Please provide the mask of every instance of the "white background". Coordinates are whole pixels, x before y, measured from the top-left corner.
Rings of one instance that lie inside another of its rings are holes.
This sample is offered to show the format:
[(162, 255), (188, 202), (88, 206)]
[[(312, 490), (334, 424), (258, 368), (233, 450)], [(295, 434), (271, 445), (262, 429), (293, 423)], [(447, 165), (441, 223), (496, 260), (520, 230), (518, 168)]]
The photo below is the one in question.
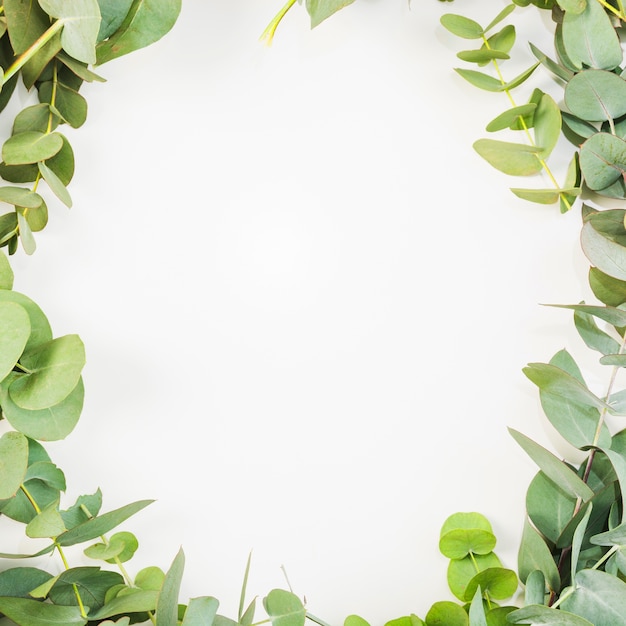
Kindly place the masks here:
[[(33, 257), (15, 255), (16, 289), (32, 297), (48, 315), (56, 335), (78, 332), (87, 346), (85, 411), (73, 435), (47, 448), (68, 476), (67, 504), (101, 486), (107, 510), (137, 499), (156, 498), (157, 502), (123, 526), (137, 534), (141, 545), (130, 571), (152, 563), (166, 569), (181, 544), (188, 558), (182, 596), (216, 595), (223, 613), (234, 618), (248, 551), (253, 550), (250, 597), (285, 585), (281, 564), (311, 612), (337, 625), (354, 612), (376, 624), (413, 612), (423, 617), (434, 600), (452, 599), (445, 580), (447, 561), (437, 550), (440, 524), (454, 511), (479, 511), (491, 518), (503, 563), (514, 569), (523, 520), (525, 488), (536, 470), (506, 431), (515, 427), (563, 455), (567, 451), (541, 416), (537, 391), (520, 370), (530, 361), (547, 361), (561, 347), (584, 356), (568, 313), (538, 303), (588, 300), (587, 265), (578, 248), (580, 207), (562, 217), (557, 208), (528, 204), (511, 195), (508, 186), (549, 186), (546, 180), (519, 181), (494, 171), (471, 148), (489, 120), (509, 106), (505, 95), (477, 91), (453, 72), (456, 51), (472, 45), (450, 36), (439, 24), (440, 15), (453, 9), (487, 23), (505, 2), (414, 0), (360, 0), (311, 32), (303, 7), (287, 15), (270, 49), (257, 39), (282, 2), (271, 0), (186, 0), (178, 25), (160, 43), (98, 69), (109, 81), (84, 87), (90, 110), (84, 128), (66, 131), (78, 159), (70, 211), (51, 198), (50, 222)], [(529, 38), (551, 53), (549, 21), (533, 7), (515, 13), (520, 26), (514, 61), (502, 66), (509, 79), (533, 62), (524, 42)], [(551, 78), (540, 68), (532, 84), (559, 93)], [(554, 165), (560, 177), (571, 149), (563, 142)], [(600, 394), (607, 375), (593, 370), (588, 381)], [(9, 549), (30, 550), (33, 544), (21, 539)], [(524, 86), (515, 96), (522, 104), (532, 88)], [(22, 92), (15, 107), (31, 101)]]

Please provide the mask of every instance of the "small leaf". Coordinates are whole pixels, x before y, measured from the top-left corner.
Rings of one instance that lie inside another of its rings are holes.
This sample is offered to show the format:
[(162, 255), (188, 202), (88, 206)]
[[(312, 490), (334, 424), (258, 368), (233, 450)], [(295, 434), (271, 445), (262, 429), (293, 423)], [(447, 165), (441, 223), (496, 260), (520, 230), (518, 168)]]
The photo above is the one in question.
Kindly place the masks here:
[(27, 255), (32, 255), (36, 250), (36, 243), (34, 239), (32, 230), (26, 218), (23, 213), (19, 212), (18, 211), (17, 216), (20, 240), (24, 250)]
[(539, 156), (543, 159), (547, 159), (556, 145), (561, 134), (561, 114), (558, 106), (551, 96), (544, 93), (541, 98), (534, 114), (535, 142), (542, 150)]
[(479, 39), (483, 36), (484, 31), (480, 24), (473, 20), (464, 16), (455, 14), (445, 14), (440, 18), (440, 22), (448, 31), (457, 36), (466, 39)]
[(300, 599), (291, 592), (280, 589), (273, 589), (263, 600), (263, 605), (271, 621), (273, 626), (303, 626), (305, 622), (306, 611)]
[(468, 613), (471, 626), (488, 626), (487, 619), (483, 602), (483, 594), (488, 590), (484, 590), (479, 586), (473, 596)]
[(503, 91), (503, 83), (499, 80), (489, 75), (479, 71), (459, 68), (455, 68), (455, 71), (463, 78), (475, 86), (481, 89), (492, 92), (499, 92)]
[(515, 195), (521, 199), (541, 204), (553, 204), (559, 201), (559, 200), (563, 194), (576, 197), (581, 194), (581, 188), (547, 189), (534, 189), (512, 188), (510, 189)]
[(494, 132), (509, 128), (521, 118), (533, 115), (537, 105), (534, 103), (529, 103), (523, 105), (517, 106), (506, 111), (496, 117), (485, 127), (488, 132)]
[(497, 16), (491, 21), (485, 29), (485, 33), (489, 31), (509, 16), (515, 9), (515, 4), (510, 4), (499, 12)]
[(500, 60), (506, 60), (510, 58), (508, 54), (498, 50), (486, 49), (481, 49), (477, 50), (467, 50), (458, 52), (456, 56), (463, 61), (474, 63), (483, 64), (495, 59)]
[(39, 170), (42, 176), (52, 191), (68, 208), (72, 208), (72, 201), (68, 191), (59, 178), (44, 162), (39, 162), (38, 165)]
[(608, 306), (618, 307), (626, 302), (626, 281), (619, 280), (607, 275), (596, 267), (591, 267), (589, 273), (589, 284), (596, 298)]
[(541, 171), (542, 167), (539, 155), (541, 149), (527, 145), (487, 139), (480, 139), (474, 143), (474, 148), (478, 153), (482, 157), (498, 170), (506, 174), (518, 176), (524, 176), (536, 174)]
[(58, 508), (59, 503), (56, 501), (47, 506), (30, 521), (26, 527), (25, 531), (27, 536), (33, 538), (53, 538), (62, 533), (66, 530)]

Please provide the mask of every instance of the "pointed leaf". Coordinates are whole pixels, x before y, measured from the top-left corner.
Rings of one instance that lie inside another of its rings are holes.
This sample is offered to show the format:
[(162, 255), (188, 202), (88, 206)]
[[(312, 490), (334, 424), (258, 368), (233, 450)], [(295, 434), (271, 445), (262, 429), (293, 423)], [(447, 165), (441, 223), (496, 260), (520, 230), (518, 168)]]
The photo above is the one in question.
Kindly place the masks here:
[(466, 39), (479, 39), (483, 36), (484, 32), (480, 24), (473, 20), (464, 16), (455, 14), (444, 14), (440, 19), (441, 24), (451, 33), (459, 37)]
[(537, 106), (534, 102), (514, 107), (502, 113), (495, 118), (486, 126), (486, 130), (490, 132), (496, 132), (510, 127), (521, 118), (528, 116), (533, 115)]
[(543, 575), (543, 577), (551, 590), (559, 592), (561, 586), (561, 581), (559, 572), (551, 552), (541, 535), (532, 527), (528, 520), (525, 520), (523, 533), (518, 555), (518, 567), (520, 579), (522, 583), (526, 584), (528, 577), (535, 571), (540, 571)]
[(506, 174), (518, 176), (524, 176), (536, 174), (541, 171), (542, 167), (539, 155), (540, 149), (532, 146), (488, 139), (480, 139), (474, 143), (474, 149), (487, 161), (494, 167)]

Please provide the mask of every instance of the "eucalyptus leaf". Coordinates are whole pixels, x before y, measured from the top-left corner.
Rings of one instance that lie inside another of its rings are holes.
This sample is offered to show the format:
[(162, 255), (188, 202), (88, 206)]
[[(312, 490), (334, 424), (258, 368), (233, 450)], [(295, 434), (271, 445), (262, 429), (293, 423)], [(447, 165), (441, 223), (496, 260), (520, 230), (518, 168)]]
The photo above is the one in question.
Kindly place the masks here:
[(622, 63), (623, 54), (618, 36), (607, 13), (598, 1), (584, 2), (580, 0), (569, 0), (568, 4), (576, 3), (579, 9), (581, 4), (585, 5), (582, 11), (575, 12), (567, 8), (563, 20), (563, 42), (569, 58), (580, 68), (587, 67), (608, 70), (614, 69)]
[(626, 80), (615, 74), (606, 70), (588, 69), (578, 73), (567, 83), (564, 95), (565, 103), (571, 113), (581, 119), (590, 122), (595, 122), (618, 118), (626, 114)]
[(31, 332), (30, 319), (26, 310), (19, 304), (12, 302), (4, 302), (0, 301), (0, 328), (3, 330), (0, 334), (0, 381), (4, 380), (13, 369), (23, 352), (27, 344)]
[(190, 599), (189, 604), (185, 612), (181, 626), (212, 626), (219, 604), (218, 600), (212, 597), (198, 597)]
[(28, 373), (20, 376), (13, 381), (9, 388), (9, 392), (11, 399), (18, 407), (33, 411), (47, 409), (58, 404), (67, 398), (77, 387), (85, 361), (85, 355), (83, 343), (77, 335), (66, 335), (40, 345), (24, 354), (19, 362)]
[(141, 590), (141, 589), (125, 595), (119, 595), (113, 599), (107, 602), (99, 609), (89, 615), (89, 620), (101, 620), (110, 617), (123, 614), (140, 613), (148, 611), (154, 611), (156, 608), (159, 592), (152, 590)]
[(14, 51), (16, 55), (22, 54), (46, 31), (49, 26), (49, 20), (46, 14), (41, 8), (36, 0), (3, 0), (4, 15), (6, 16), (9, 37)]
[(626, 248), (620, 244), (614, 241), (604, 233), (600, 232), (592, 220), (588, 219), (583, 226), (581, 236), (581, 243), (583, 251), (591, 263), (597, 268), (605, 274), (615, 279), (622, 280), (626, 280)]
[(550, 590), (557, 592), (561, 587), (561, 581), (559, 572), (556, 564), (551, 552), (544, 539), (530, 523), (527, 518), (524, 523), (524, 528), (519, 550), (518, 555), (518, 566), (519, 576), (522, 583), (526, 584), (528, 578), (534, 571), (540, 571)]
[(0, 597), (19, 597), (28, 598), (31, 591), (51, 579), (52, 575), (45, 571), (34, 567), (13, 567), (0, 573)]
[(476, 574), (468, 583), (465, 592), (464, 600), (469, 601), (473, 598), (478, 588), (482, 589), (483, 593), (487, 593), (492, 599), (500, 600), (512, 597), (517, 589), (518, 585), (518, 579), (516, 573), (512, 570), (500, 567), (490, 567)]
[(489, 32), (491, 30), (509, 16), (515, 9), (515, 4), (509, 4), (497, 14), (497, 16), (489, 23), (485, 29), (485, 32)]
[(471, 626), (488, 626), (487, 620), (483, 603), (483, 593), (489, 593), (489, 591), (478, 586), (472, 598), (468, 613)]
[(561, 134), (561, 114), (558, 106), (552, 97), (544, 92), (534, 114), (535, 142), (542, 149), (540, 155), (541, 159), (546, 159), (552, 152), (556, 145)]
[(467, 50), (458, 52), (457, 57), (462, 60), (468, 62), (480, 64), (484, 64), (495, 59), (498, 60), (506, 60), (511, 57), (506, 53), (498, 50), (486, 49), (480, 49), (478, 50)]
[(570, 569), (571, 573), (571, 580), (575, 580), (576, 572), (580, 569), (579, 564), (579, 558), (581, 551), (581, 549), (585, 536), (590, 517), (594, 506), (590, 503), (584, 515), (578, 524), (574, 533), (571, 549)]
[(586, 569), (577, 573), (573, 593), (565, 598), (561, 605), (563, 609), (587, 619), (596, 626), (626, 626), (626, 584), (618, 578), (602, 571)]
[(447, 571), (447, 580), (451, 591), (459, 600), (464, 601), (467, 587), (470, 582), (478, 572), (491, 568), (497, 568), (503, 566), (496, 554), (492, 552), (485, 555), (470, 555), (462, 559), (456, 559), (450, 560)]
[[(14, 274), (9, 262), (5, 254), (0, 254), (0, 292), (7, 290), (11, 290), (13, 286), (14, 278)], [(29, 324), (30, 322), (30, 315), (29, 317)]]
[(66, 530), (63, 520), (58, 509), (59, 503), (56, 501), (47, 506), (32, 519), (27, 525), (25, 531), (27, 536), (33, 538), (54, 538), (62, 533)]
[(586, 185), (593, 190), (602, 190), (609, 186), (619, 179), (623, 178), (626, 171), (626, 141), (609, 133), (596, 133), (584, 142), (580, 150), (580, 165)]
[(511, 191), (518, 197), (522, 199), (540, 204), (555, 204), (564, 195), (576, 197), (582, 192), (579, 188), (547, 189), (533, 189), (511, 188)]
[(526, 605), (535, 604), (544, 604), (546, 593), (546, 586), (544, 574), (539, 570), (534, 570), (527, 575), (525, 585), (524, 596)]
[(480, 71), (460, 68), (455, 68), (455, 71), (463, 78), (471, 84), (481, 89), (492, 92), (500, 92), (504, 89), (502, 81)]
[(26, 474), (28, 463), (28, 443), (26, 438), (23, 434), (13, 431), (6, 433), (0, 437), (0, 500), (10, 498), (14, 495), (20, 487)]
[(484, 35), (484, 31), (478, 22), (475, 21), (462, 15), (454, 14), (444, 14), (440, 19), (441, 24), (451, 33), (459, 37), (466, 39), (479, 39)]
[(568, 82), (575, 74), (573, 71), (551, 59), (534, 45), (529, 42), (529, 46), (533, 54), (541, 64), (554, 74), (558, 78), (566, 82)]
[(114, 33), (107, 39), (98, 43), (96, 50), (98, 65), (119, 57), (149, 45), (157, 41), (171, 30), (177, 20), (181, 7), (181, 0), (133, 0), (127, 15)]
[(81, 615), (79, 607), (61, 606), (48, 603), (43, 603), (36, 600), (22, 598), (0, 597), (0, 613), (4, 614), (15, 623), (21, 626), (82, 626), (87, 623), (87, 619)]
[(507, 142), (488, 139), (479, 139), (473, 144), (476, 151), (488, 162), (495, 168), (506, 174), (518, 176), (527, 176), (536, 174), (541, 171), (542, 167), (540, 156), (541, 149), (530, 145)]
[(587, 620), (576, 614), (551, 608), (541, 605), (534, 604), (526, 606), (511, 613), (507, 617), (509, 623), (516, 624), (527, 624), (551, 626), (594, 626), (594, 623)]
[(510, 128), (521, 118), (534, 115), (537, 105), (536, 103), (530, 103), (514, 107), (505, 111), (492, 120), (486, 127), (487, 132), (494, 132)]
[(513, 429), (509, 428), (509, 432), (518, 443), (537, 464), (544, 473), (549, 478), (559, 485), (566, 493), (586, 501), (593, 497), (594, 493), (585, 482), (576, 475), (569, 467), (550, 452), (524, 435)]
[(2, 145), (2, 157), (5, 164), (10, 165), (16, 165), (33, 164), (37, 162), (51, 158), (59, 152), (63, 145), (62, 137), (56, 133), (47, 134), (35, 131), (27, 131), (12, 136)]
[(426, 615), (425, 619), (427, 626), (433, 625), (434, 626), (469, 626), (469, 616), (461, 606), (449, 601), (440, 601), (434, 603)]
[(33, 232), (28, 221), (22, 212), (17, 212), (17, 219), (18, 223), (20, 240), (24, 250), (27, 255), (33, 255), (36, 249), (36, 243), (33, 236)]
[(25, 309), (29, 317), (31, 331), (25, 350), (29, 351), (44, 343), (49, 342), (52, 338), (52, 332), (47, 318), (39, 306), (28, 297), (18, 292), (6, 289), (0, 289), (0, 303), (7, 302), (16, 303)]
[(62, 202), (70, 209), (72, 206), (72, 199), (67, 189), (58, 176), (43, 162), (39, 162), (38, 165), (39, 170), (43, 178), (49, 186), (52, 191), (57, 197)]
[(263, 600), (263, 606), (271, 621), (273, 626), (304, 626), (306, 615), (306, 611), (300, 599), (292, 593), (288, 591), (280, 589), (273, 589)]

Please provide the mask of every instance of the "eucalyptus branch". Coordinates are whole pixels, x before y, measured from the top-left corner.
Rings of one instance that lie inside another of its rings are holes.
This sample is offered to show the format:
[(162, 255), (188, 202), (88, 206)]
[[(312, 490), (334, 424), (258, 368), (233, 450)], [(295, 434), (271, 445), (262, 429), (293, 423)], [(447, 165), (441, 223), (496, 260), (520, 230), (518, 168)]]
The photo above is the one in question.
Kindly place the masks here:
[(289, 10), (296, 4), (297, 0), (288, 0), (286, 3), (268, 25), (260, 36), (260, 40), (265, 41), (269, 45), (271, 45), (277, 28)]

